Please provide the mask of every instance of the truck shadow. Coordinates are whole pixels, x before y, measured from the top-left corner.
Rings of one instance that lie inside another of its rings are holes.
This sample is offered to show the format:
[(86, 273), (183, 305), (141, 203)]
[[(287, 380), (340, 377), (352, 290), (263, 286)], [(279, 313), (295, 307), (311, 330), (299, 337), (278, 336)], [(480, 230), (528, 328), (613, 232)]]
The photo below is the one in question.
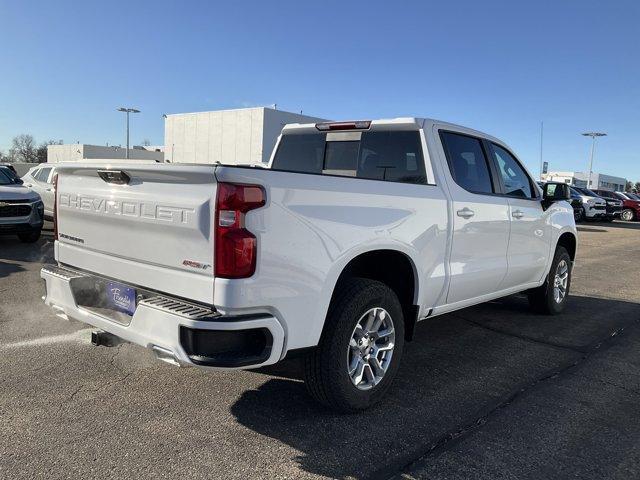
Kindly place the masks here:
[(12, 260), (22, 262), (30, 262), (51, 263), (54, 261), (53, 242), (53, 238), (44, 232), (39, 240), (32, 244), (27, 244), (20, 242), (18, 238), (10, 236), (0, 237), (0, 259)]
[(230, 409), (239, 423), (254, 431), (284, 443), (301, 452), (294, 460), (303, 471), (333, 478), (378, 478), (391, 476), (412, 461), (459, 434), (463, 430), (502, 405), (510, 398), (554, 373), (573, 365), (597, 344), (619, 329), (640, 319), (640, 304), (606, 299), (572, 296), (565, 314), (553, 317), (540, 316), (530, 312), (523, 296), (515, 296), (424, 321), (417, 329), (415, 340), (407, 345), (398, 377), (384, 400), (368, 411), (351, 415), (337, 414), (315, 404), (308, 395), (301, 380), (300, 361), (296, 360), (256, 373), (273, 375), (257, 389), (244, 392)]

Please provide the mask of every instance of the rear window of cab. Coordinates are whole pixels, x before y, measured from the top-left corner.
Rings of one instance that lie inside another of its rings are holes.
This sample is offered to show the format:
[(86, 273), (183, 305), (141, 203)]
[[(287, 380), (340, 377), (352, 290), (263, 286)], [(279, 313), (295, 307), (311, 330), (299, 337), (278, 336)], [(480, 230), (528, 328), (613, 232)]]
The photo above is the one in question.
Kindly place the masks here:
[(346, 131), (293, 134), (286, 134), (282, 136), (271, 167), (274, 170), (313, 174), (341, 176), (397, 182), (423, 184), (427, 181), (419, 131)]

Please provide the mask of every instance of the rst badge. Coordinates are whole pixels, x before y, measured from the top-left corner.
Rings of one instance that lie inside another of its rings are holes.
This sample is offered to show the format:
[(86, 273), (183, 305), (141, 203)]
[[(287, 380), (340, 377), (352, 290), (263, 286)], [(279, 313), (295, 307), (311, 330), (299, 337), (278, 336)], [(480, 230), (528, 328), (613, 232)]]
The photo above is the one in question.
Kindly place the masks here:
[(202, 270), (206, 270), (205, 271), (211, 267), (210, 265), (186, 259), (181, 263), (185, 266)]

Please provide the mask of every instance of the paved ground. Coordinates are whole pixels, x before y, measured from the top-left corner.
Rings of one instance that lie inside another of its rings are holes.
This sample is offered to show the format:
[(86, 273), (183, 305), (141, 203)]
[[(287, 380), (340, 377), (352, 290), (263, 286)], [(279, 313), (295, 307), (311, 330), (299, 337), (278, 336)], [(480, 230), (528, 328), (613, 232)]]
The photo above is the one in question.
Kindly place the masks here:
[(0, 478), (177, 478), (314, 478), (524, 478), (638, 478), (640, 474), (640, 302), (640, 224), (586, 224), (580, 228), (580, 248), (568, 314), (551, 318), (530, 314), (523, 298), (513, 297), (430, 320), (418, 329), (416, 340), (408, 346), (399, 377), (386, 403), (360, 415), (336, 415), (311, 403), (293, 363), (269, 372), (205, 373), (195, 369), (179, 369), (155, 361), (146, 350), (127, 344), (115, 348), (91, 347), (85, 327), (56, 319), (40, 300), (43, 290), (38, 274), (41, 262), (51, 259), (51, 239), (27, 247), (9, 238), (0, 238)]

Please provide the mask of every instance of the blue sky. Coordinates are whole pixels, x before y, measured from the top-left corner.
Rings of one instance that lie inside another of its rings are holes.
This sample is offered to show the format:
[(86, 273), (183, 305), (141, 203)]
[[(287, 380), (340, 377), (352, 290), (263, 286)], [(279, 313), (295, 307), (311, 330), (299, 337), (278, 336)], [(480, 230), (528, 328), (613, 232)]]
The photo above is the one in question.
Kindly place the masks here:
[(553, 170), (586, 170), (590, 143), (579, 133), (596, 129), (610, 134), (598, 143), (594, 170), (640, 180), (640, 1), (540, 0), (533, 2), (495, 1), (340, 2), (327, 0), (313, 2), (93, 1), (0, 1), (0, 149), (6, 151), (14, 134), (32, 133), (38, 141), (61, 138), (66, 142), (124, 144), (124, 121), (116, 106), (136, 106), (143, 112), (132, 118), (132, 144), (147, 138), (154, 144), (163, 144), (163, 114), (278, 103), (278, 108), (333, 119), (374, 118), (411, 115), (432, 117), (483, 130), (505, 140), (536, 175), (539, 169), (539, 122), (544, 121), (544, 158)]

